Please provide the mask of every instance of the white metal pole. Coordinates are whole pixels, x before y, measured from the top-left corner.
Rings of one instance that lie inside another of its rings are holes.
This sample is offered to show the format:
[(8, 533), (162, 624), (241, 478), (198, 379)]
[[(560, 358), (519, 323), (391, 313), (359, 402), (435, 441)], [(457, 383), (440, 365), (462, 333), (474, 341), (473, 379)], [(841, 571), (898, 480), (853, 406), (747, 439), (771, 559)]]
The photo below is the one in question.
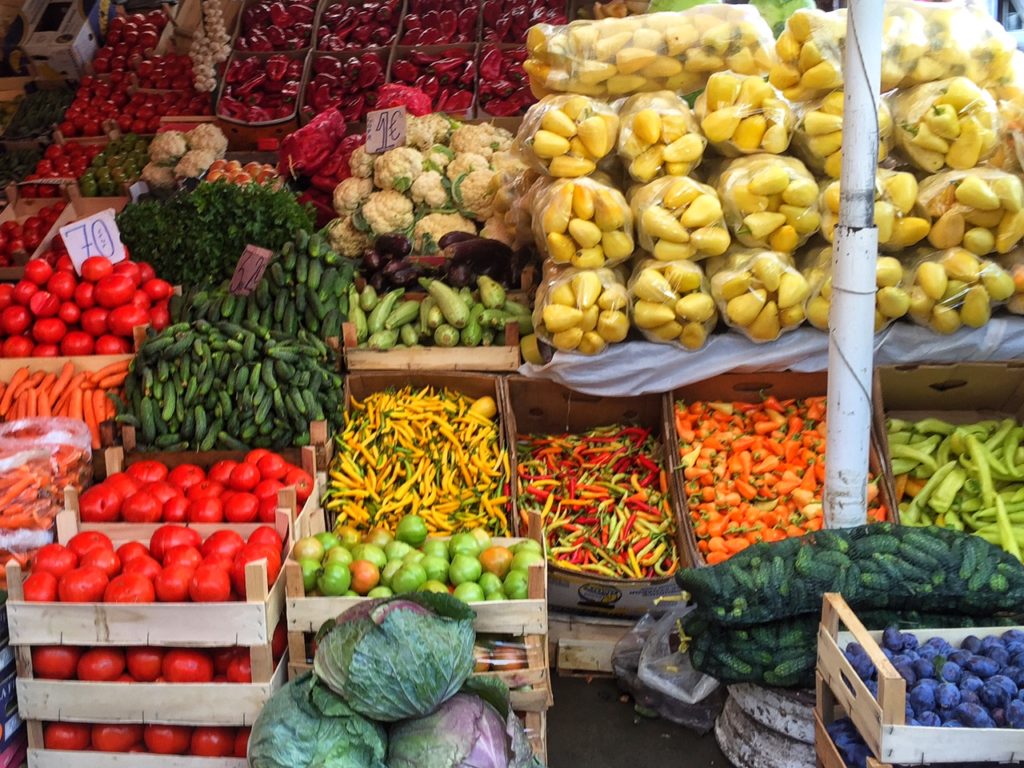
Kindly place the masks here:
[(866, 523), (867, 503), (866, 497), (870, 434), (877, 231), (874, 225), (874, 198), (878, 145), (877, 105), (880, 97), (881, 43), (884, 12), (882, 0), (850, 0), (847, 15), (847, 31), (843, 62), (844, 80), (844, 110), (839, 224), (836, 229), (833, 258), (833, 290), (829, 321), (827, 460), (824, 499), (825, 526), (829, 528), (850, 527)]

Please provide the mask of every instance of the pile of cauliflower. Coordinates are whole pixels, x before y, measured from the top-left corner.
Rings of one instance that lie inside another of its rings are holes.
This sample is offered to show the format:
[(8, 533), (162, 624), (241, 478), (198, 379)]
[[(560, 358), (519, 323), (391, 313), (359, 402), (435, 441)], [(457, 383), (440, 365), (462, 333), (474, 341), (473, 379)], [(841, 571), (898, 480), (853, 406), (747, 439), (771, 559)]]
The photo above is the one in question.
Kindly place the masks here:
[(211, 123), (200, 123), (188, 132), (168, 131), (157, 134), (149, 145), (149, 162), (142, 170), (141, 178), (152, 188), (161, 189), (173, 188), (181, 179), (201, 177), (215, 161), (224, 157), (228, 146), (228, 140), (219, 127)]
[(520, 173), (526, 167), (512, 152), (513, 134), (491, 124), (461, 124), (439, 113), (407, 118), (406, 145), (375, 156), (358, 147), (350, 158), (351, 176), (334, 189), (333, 206), (339, 217), (330, 223), (327, 232), (336, 251), (351, 258), (359, 257), (379, 234), (402, 233), (412, 237), (414, 253), (429, 254), (437, 252), (439, 239), (449, 232), (478, 233), (478, 223), (483, 225), (480, 235), (511, 244), (513, 239), (503, 215), (494, 208), (503, 173)]

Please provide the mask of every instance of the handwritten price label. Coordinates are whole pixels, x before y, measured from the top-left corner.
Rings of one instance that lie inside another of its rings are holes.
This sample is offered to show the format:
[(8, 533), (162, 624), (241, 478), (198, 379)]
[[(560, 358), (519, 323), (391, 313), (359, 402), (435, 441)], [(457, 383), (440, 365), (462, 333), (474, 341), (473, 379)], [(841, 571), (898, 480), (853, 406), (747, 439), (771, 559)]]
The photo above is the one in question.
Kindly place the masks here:
[(246, 246), (236, 266), (229, 289), (232, 294), (246, 296), (250, 294), (258, 285), (273, 254), (270, 250), (250, 244)]
[(115, 263), (125, 260), (126, 256), (115, 218), (115, 211), (111, 208), (61, 227), (59, 231), (76, 270), (80, 275), (82, 264), (89, 258), (99, 256)]
[(404, 105), (380, 110), (368, 112), (366, 116), (367, 134), (365, 147), (368, 154), (380, 154), (405, 144), (406, 134), (406, 113)]

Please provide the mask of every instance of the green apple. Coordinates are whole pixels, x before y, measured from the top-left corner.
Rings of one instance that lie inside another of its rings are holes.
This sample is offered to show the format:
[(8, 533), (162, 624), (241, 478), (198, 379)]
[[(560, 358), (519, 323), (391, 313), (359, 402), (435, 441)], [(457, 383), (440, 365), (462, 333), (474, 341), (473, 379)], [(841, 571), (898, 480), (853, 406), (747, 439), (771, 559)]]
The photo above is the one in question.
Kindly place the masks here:
[(517, 569), (525, 571), (532, 565), (543, 563), (544, 559), (542, 553), (526, 550), (521, 550), (514, 555), (512, 563), (512, 569), (515, 570)]
[(466, 554), (456, 554), (453, 559), (448, 571), (448, 575), (450, 583), (456, 586), (468, 582), (474, 582), (478, 581), (482, 573), (482, 567), (476, 557)]
[(454, 591), (454, 596), (467, 603), (478, 602), (483, 601), (485, 597), (484, 592), (479, 585), (473, 582), (464, 582), (456, 587)]
[(450, 593), (446, 585), (436, 580), (428, 580), (421, 585), (417, 591), (424, 592), (431, 592), (447, 594)]
[(526, 599), (528, 595), (528, 576), (525, 570), (513, 568), (506, 577), (503, 584), (505, 594), (511, 600)]
[(460, 533), (453, 535), (449, 542), (449, 554), (453, 558), (458, 554), (463, 554), (477, 557), (481, 550), (480, 543), (471, 533)]
[(367, 592), (367, 597), (372, 598), (383, 598), (392, 597), (394, 594), (390, 588), (386, 586), (378, 586)]
[(352, 563), (354, 559), (350, 550), (342, 546), (337, 546), (328, 550), (323, 562), (325, 566), (330, 563), (341, 563), (347, 566)]
[(420, 565), (425, 569), (428, 580), (435, 580), (445, 584), (448, 577), (449, 564), (446, 559), (431, 555), (426, 555), (420, 561)]
[(448, 545), (446, 541), (439, 539), (428, 539), (418, 548), (426, 555), (430, 555), (444, 558), (445, 560), (449, 560)]
[(319, 559), (306, 559), (298, 561), (302, 571), (304, 587), (307, 594), (317, 587), (317, 581), (321, 567)]
[(378, 569), (382, 569), (386, 566), (388, 559), (382, 547), (372, 544), (358, 544), (352, 547), (351, 552), (353, 560), (366, 560), (376, 565)]
[(478, 582), (485, 594), (490, 592), (497, 591), (502, 589), (502, 580), (496, 574), (489, 572), (485, 572), (481, 574)]
[(417, 563), (405, 563), (394, 575), (391, 581), (391, 589), (397, 594), (402, 594), (415, 591), (427, 580), (426, 573), (423, 567)]
[(426, 523), (421, 517), (414, 515), (407, 515), (401, 519), (396, 529), (396, 539), (414, 547), (418, 547), (425, 542), (428, 533)]
[(381, 572), (380, 583), (382, 586), (390, 588), (391, 586), (394, 575), (403, 567), (404, 563), (401, 561), (389, 561)]
[(398, 540), (390, 541), (383, 549), (389, 561), (394, 560), (400, 560), (414, 550), (409, 544)]

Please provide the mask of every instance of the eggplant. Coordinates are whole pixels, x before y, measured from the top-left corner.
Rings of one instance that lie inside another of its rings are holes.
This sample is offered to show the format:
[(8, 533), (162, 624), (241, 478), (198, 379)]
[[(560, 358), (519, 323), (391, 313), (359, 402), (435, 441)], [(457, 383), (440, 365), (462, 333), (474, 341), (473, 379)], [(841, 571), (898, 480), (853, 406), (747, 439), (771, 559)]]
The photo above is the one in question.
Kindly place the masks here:
[(387, 287), (387, 282), (384, 276), (381, 272), (376, 272), (368, 279), (368, 284), (374, 288), (378, 293), (383, 293)]
[(392, 283), (397, 287), (409, 287), (415, 284), (418, 278), (419, 273), (415, 266), (409, 265), (391, 274), (390, 279)]
[(399, 234), (386, 234), (378, 237), (375, 242), (374, 249), (379, 253), (385, 256), (395, 259), (402, 259), (411, 253), (411, 242), (405, 235)]
[(371, 272), (378, 272), (384, 265), (384, 258), (381, 254), (374, 250), (367, 250), (364, 254), (362, 260), (362, 266), (364, 270)]
[(469, 286), (473, 280), (473, 271), (469, 263), (464, 262), (462, 263), (454, 264), (449, 267), (447, 274), (446, 281), (450, 286), (459, 288)]
[(439, 248), (443, 250), (449, 246), (462, 241), (479, 239), (477, 235), (459, 231), (452, 231), (442, 236), (438, 243)]
[(415, 270), (415, 266), (407, 259), (397, 259), (387, 262), (381, 271), (385, 278), (392, 280), (395, 274), (403, 270), (411, 268)]

